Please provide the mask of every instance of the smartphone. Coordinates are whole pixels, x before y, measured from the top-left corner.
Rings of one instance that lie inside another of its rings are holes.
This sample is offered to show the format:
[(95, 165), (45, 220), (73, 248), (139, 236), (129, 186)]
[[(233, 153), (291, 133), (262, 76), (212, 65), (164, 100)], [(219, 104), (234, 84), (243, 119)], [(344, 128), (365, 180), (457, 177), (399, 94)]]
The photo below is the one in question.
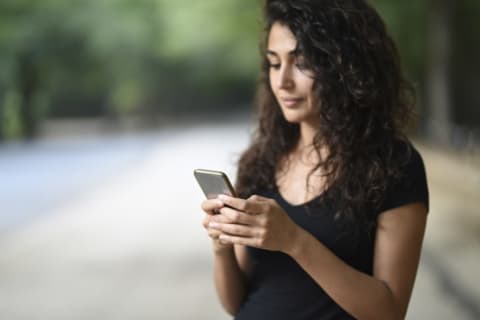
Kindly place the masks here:
[(203, 169), (194, 169), (194, 175), (203, 192), (208, 199), (216, 198), (220, 194), (224, 194), (236, 197), (236, 193), (230, 181), (225, 173), (220, 171)]

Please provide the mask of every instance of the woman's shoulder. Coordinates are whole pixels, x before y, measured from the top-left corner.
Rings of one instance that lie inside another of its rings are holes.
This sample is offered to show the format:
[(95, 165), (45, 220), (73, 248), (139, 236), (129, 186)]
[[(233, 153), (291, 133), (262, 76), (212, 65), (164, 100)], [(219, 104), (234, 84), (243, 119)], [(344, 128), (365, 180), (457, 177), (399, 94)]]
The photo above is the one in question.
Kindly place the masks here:
[(400, 169), (400, 178), (402, 177), (407, 179), (412, 175), (421, 175), (425, 174), (425, 167), (423, 159), (420, 153), (411, 141), (410, 139), (404, 138), (402, 139), (397, 139), (394, 143), (392, 158), (399, 159)]
[(425, 165), (422, 157), (420, 153), (411, 141), (407, 139), (403, 139), (395, 142), (392, 154), (392, 159), (399, 160), (399, 167), (396, 173), (389, 177), (381, 211), (385, 211), (389, 209), (410, 203), (417, 202), (423, 202), (426, 206), (428, 211), (429, 205), (429, 195)]

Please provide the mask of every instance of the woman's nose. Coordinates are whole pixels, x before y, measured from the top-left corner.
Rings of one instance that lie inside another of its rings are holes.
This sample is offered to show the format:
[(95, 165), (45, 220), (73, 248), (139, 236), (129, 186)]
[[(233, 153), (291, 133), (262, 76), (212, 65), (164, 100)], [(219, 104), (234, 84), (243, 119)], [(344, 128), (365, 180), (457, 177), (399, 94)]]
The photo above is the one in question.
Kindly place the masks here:
[(289, 89), (293, 88), (294, 84), (290, 68), (286, 67), (285, 67), (281, 69), (279, 73), (278, 86), (281, 89)]

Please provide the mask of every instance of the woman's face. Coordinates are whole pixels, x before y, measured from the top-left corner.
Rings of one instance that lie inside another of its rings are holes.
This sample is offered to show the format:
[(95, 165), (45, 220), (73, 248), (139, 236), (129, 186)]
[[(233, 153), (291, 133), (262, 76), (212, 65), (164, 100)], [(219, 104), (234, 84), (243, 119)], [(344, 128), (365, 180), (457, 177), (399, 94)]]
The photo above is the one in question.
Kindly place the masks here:
[(300, 52), (296, 52), (297, 41), (294, 35), (287, 26), (278, 23), (274, 23), (269, 33), (268, 42), (267, 57), (270, 67), (269, 71), (270, 85), (275, 96), (287, 121), (292, 123), (309, 122), (315, 123), (315, 116), (317, 112), (317, 102), (312, 91), (314, 83), (313, 74), (311, 70), (306, 69), (303, 57)]

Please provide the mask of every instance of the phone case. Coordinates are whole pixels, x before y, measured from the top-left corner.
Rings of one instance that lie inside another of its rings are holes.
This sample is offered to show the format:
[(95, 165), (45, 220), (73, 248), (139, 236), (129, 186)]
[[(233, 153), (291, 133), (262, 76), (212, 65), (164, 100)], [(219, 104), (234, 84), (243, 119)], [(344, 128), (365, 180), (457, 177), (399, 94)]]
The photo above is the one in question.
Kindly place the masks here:
[(203, 192), (208, 199), (216, 198), (219, 194), (223, 194), (230, 195), (236, 197), (236, 193), (232, 185), (227, 176), (224, 172), (214, 170), (200, 169), (194, 169), (194, 175)]

